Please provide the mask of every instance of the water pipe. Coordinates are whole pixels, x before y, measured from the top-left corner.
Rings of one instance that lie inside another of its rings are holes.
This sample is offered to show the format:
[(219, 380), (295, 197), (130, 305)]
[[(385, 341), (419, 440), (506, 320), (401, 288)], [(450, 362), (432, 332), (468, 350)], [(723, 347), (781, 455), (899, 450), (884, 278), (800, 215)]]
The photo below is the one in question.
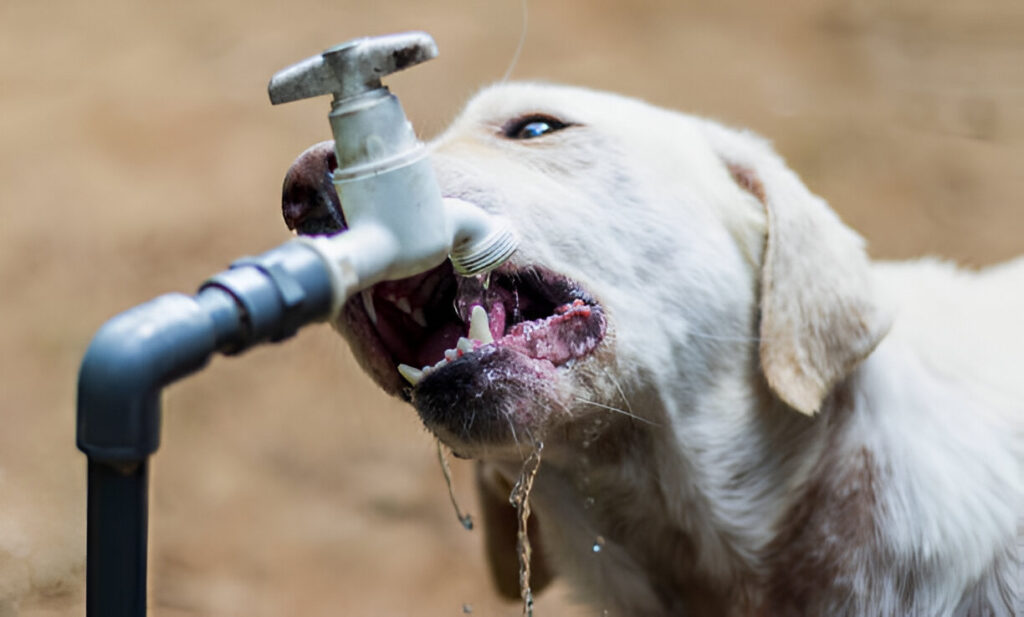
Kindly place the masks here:
[(380, 83), (380, 77), (435, 57), (438, 51), (429, 35), (416, 32), (350, 41), (279, 72), (268, 85), (273, 104), (326, 93), (334, 94), (330, 116), (339, 165), (334, 177), (348, 229), (336, 235), (296, 239), (255, 257), (242, 258), (204, 283), (196, 295), (166, 294), (114, 317), (98, 330), (85, 354), (79, 372), (77, 408), (77, 446), (88, 456), (87, 617), (143, 617), (146, 613), (146, 574), (148, 510), (148, 459), (158, 449), (162, 388), (203, 368), (214, 353), (237, 354), (259, 343), (283, 341), (304, 325), (333, 318), (351, 295), (378, 282), (419, 274), (450, 258), (457, 272), (468, 275), (487, 271), (503, 263), (516, 249), (516, 240), (505, 223), (467, 202), (442, 198), (423, 144), (417, 140), (396, 98)]

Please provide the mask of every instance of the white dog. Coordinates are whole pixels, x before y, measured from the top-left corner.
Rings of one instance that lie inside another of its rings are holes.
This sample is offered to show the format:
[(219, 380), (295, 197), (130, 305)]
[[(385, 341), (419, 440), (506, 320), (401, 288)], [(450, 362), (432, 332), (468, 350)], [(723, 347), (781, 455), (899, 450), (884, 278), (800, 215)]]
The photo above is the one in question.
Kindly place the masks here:
[[(542, 460), (532, 496), (535, 589), (553, 574), (568, 578), (583, 601), (613, 616), (683, 615), (742, 616), (1023, 615), (1024, 452), (1024, 259), (972, 275), (936, 261), (870, 264), (858, 237), (800, 182), (763, 139), (623, 97), (570, 88), (522, 84), (494, 87), (477, 96), (451, 128), (432, 145), (444, 195), (462, 198), (510, 219), (522, 241), (518, 253), (487, 280), (456, 278), (448, 265), (412, 279), (381, 284), (346, 305), (338, 324), (366, 369), (385, 390), (412, 401), (427, 427), (461, 456), (478, 458), (490, 561), (500, 590), (517, 597), (516, 518), (506, 499), (527, 454), (543, 441)], [(330, 143), (304, 152), (286, 178), (284, 210), (289, 225), (306, 234), (338, 229), (337, 199), (329, 181)]]

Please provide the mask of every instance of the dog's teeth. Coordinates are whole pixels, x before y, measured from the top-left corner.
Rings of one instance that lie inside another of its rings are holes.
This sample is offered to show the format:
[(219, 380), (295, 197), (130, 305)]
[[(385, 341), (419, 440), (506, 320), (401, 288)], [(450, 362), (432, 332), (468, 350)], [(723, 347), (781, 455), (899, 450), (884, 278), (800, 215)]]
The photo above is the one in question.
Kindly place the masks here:
[(457, 342), (456, 349), (464, 353), (468, 353), (472, 352), (474, 348), (473, 343), (469, 338), (464, 337), (460, 337)]
[(399, 372), (411, 385), (415, 386), (421, 380), (424, 375), (424, 371), (405, 364), (399, 364), (397, 368)]
[(422, 327), (426, 327), (427, 323), (424, 312), (422, 308), (417, 308), (412, 311), (411, 316), (413, 320), (417, 324)]
[(451, 362), (458, 358), (458, 353), (457, 349), (449, 349), (444, 351), (444, 357), (445, 361)]
[(480, 305), (476, 305), (472, 307), (469, 331), (469, 338), (477, 340), (486, 345), (493, 342), (493, 337), (490, 331), (489, 320), (486, 310)]
[(408, 315), (412, 315), (412, 309), (409, 301), (407, 297), (402, 297), (395, 302), (395, 306), (404, 313)]
[(360, 293), (363, 306), (372, 324), (376, 326), (378, 322), (378, 320), (374, 305), (372, 294), (369, 290), (365, 290)]

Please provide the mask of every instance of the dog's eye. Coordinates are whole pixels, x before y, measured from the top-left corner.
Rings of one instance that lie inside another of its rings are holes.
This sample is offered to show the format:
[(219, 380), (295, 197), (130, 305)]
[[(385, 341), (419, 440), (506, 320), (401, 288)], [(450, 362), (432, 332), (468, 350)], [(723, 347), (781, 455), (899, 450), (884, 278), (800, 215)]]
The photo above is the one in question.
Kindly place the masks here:
[(553, 117), (542, 115), (531, 115), (525, 117), (519, 118), (507, 124), (503, 131), (504, 135), (511, 139), (532, 139), (565, 128), (570, 125)]

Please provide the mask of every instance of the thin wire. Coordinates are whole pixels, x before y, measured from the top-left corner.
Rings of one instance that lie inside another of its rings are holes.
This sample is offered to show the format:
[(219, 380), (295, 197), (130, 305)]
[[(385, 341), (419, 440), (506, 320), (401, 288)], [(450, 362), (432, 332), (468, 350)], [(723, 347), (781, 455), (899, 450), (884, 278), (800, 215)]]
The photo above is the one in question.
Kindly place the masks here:
[(522, 10), (522, 21), (520, 37), (511, 61), (504, 75), (501, 80), (501, 84), (507, 82), (517, 64), (522, 51), (524, 47), (527, 34), (529, 16), (527, 0), (522, 0), (521, 4)]

